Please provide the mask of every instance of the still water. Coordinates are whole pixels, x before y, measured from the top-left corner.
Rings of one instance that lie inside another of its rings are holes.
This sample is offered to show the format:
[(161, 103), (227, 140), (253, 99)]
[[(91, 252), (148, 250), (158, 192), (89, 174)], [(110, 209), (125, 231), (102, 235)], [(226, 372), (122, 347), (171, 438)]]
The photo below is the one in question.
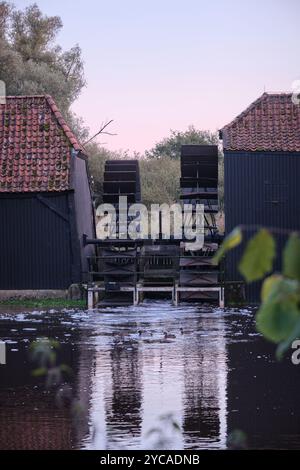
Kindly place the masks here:
[[(0, 313), (0, 339), (7, 342), (7, 365), (0, 365), (0, 449), (148, 449), (152, 448), (195, 449), (226, 449), (228, 434), (243, 430), (243, 444), (251, 448), (300, 448), (300, 367), (292, 365), (289, 354), (280, 364), (274, 357), (274, 347), (263, 340), (255, 331), (254, 312), (250, 309), (228, 309), (224, 311), (207, 306), (185, 305), (175, 308), (166, 301), (148, 301), (137, 307), (107, 309), (91, 312), (70, 311), (21, 313), (15, 312)], [(69, 365), (73, 372), (67, 392), (67, 399), (59, 400), (59, 388), (50, 391), (45, 385), (45, 379), (32, 377), (33, 364), (29, 357), (29, 346), (32, 341), (45, 337), (57, 339), (61, 345), (58, 362)]]

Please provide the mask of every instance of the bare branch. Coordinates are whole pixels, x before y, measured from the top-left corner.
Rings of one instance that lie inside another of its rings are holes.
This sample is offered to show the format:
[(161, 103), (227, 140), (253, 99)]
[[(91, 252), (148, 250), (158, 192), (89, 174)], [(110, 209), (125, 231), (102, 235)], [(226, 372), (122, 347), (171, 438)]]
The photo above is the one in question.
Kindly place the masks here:
[(93, 136), (82, 145), (84, 145), (88, 144), (90, 142), (98, 136), (98, 135), (103, 134), (113, 136), (117, 135), (117, 134), (104, 131), (113, 121), (114, 120), (111, 120), (106, 123), (101, 125), (101, 127), (99, 131)]

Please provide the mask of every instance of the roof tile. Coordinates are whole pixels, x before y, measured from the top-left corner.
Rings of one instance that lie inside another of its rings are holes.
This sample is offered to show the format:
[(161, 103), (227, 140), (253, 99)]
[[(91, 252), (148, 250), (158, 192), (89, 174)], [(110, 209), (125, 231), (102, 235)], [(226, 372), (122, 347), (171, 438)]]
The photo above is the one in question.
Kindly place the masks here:
[(84, 148), (80, 144), (66, 123), (52, 98), (48, 96), (16, 96), (6, 97), (6, 104), (0, 104), (0, 192), (62, 191), (70, 188), (70, 171), (71, 147), (85, 154)]
[(293, 104), (291, 93), (264, 93), (243, 112), (239, 115), (230, 123), (221, 129), (224, 149), (229, 150), (260, 151), (300, 151), (300, 105)]

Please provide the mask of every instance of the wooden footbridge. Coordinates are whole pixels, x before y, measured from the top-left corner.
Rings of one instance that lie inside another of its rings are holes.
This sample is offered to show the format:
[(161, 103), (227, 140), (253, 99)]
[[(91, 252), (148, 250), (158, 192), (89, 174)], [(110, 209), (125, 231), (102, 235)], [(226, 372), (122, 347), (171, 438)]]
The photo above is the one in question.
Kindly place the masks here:
[[(194, 207), (198, 204), (204, 204), (204, 244), (193, 246), (184, 237), (180, 240), (172, 238), (167, 240), (160, 235), (156, 240), (144, 239), (133, 240), (129, 238), (123, 239), (109, 237), (105, 239), (84, 239), (85, 244), (94, 244), (96, 248), (96, 255), (88, 258), (90, 279), (88, 287), (88, 307), (108, 306), (137, 305), (146, 297), (170, 296), (175, 305), (182, 301), (213, 301), (224, 307), (224, 283), (222, 266), (212, 265), (212, 259), (221, 241), (216, 222), (216, 215), (219, 209), (218, 204), (218, 146), (183, 145), (181, 154), (180, 200)], [(117, 222), (120, 218), (119, 207), (119, 196), (127, 196), (128, 205), (140, 202), (141, 196), (138, 160), (115, 160), (106, 162), (104, 176), (104, 187), (103, 202), (115, 205)]]

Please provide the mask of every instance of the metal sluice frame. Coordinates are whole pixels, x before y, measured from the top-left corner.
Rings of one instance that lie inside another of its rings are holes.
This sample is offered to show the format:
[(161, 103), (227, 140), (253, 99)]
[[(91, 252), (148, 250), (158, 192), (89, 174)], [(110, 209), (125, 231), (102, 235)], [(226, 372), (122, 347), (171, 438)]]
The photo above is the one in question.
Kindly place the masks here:
[[(181, 190), (180, 201), (192, 204), (200, 203), (204, 204), (205, 216), (205, 242), (203, 250), (193, 251), (186, 248), (185, 240), (157, 240), (153, 242), (146, 240), (94, 240), (84, 239), (85, 244), (95, 243), (97, 252), (96, 256), (88, 258), (90, 270), (91, 282), (90, 288), (97, 288), (97, 283), (101, 283), (101, 290), (104, 299), (103, 304), (132, 303), (132, 293), (135, 289), (134, 303), (136, 300), (136, 291), (138, 287), (163, 289), (178, 289), (174, 295), (177, 304), (179, 300), (215, 300), (218, 293), (220, 302), (224, 300), (223, 291), (223, 267), (214, 267), (211, 262), (213, 256), (217, 249), (222, 238), (219, 235), (215, 215), (218, 211), (218, 146), (208, 146), (190, 145), (182, 146), (181, 161), (181, 173), (180, 184)], [(129, 204), (139, 202), (141, 194), (140, 189), (139, 167), (137, 160), (112, 160), (105, 163), (103, 202), (111, 203), (118, 209), (119, 196), (127, 195)]]

